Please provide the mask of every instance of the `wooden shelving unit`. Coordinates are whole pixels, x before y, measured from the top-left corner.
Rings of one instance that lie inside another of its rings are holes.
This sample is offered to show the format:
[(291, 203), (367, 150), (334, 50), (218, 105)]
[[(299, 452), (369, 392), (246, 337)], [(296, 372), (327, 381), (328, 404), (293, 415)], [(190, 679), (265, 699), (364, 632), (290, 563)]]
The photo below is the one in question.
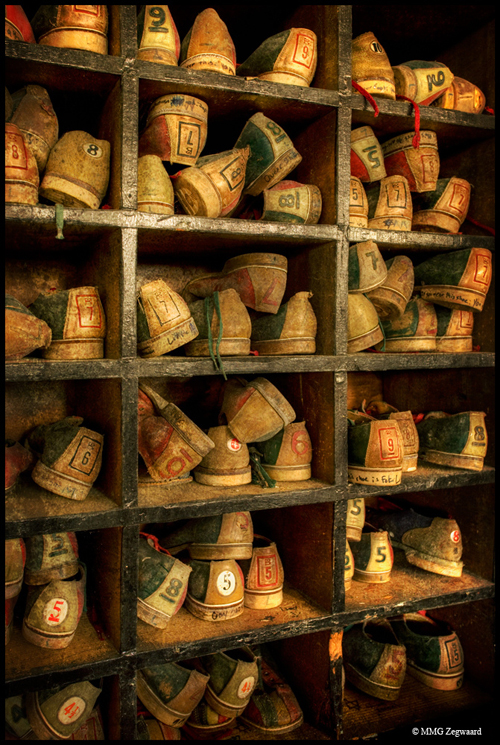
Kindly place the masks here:
[[(64, 288), (86, 284), (98, 286), (108, 321), (104, 360), (50, 363), (36, 356), (6, 365), (6, 436), (18, 440), (34, 426), (76, 413), (106, 437), (102, 471), (84, 503), (65, 500), (40, 488), (25, 474), (6, 504), (6, 537), (76, 530), (81, 554), (88, 567), (88, 609), (68, 650), (55, 653), (27, 644), (20, 632), (24, 595), (17, 601), (14, 634), (6, 650), (6, 696), (83, 679), (104, 678), (103, 713), (108, 739), (136, 740), (136, 670), (151, 664), (192, 657), (251, 643), (267, 643), (302, 705), (306, 723), (296, 739), (351, 739), (491, 701), (493, 604), (494, 418), (494, 283), (475, 322), (474, 342), (481, 350), (466, 354), (347, 354), (347, 258), (349, 244), (373, 239), (385, 258), (405, 252), (416, 263), (436, 253), (474, 246), (494, 249), (494, 237), (468, 221), (457, 236), (372, 230), (349, 227), (350, 129), (368, 123), (380, 139), (414, 128), (413, 109), (407, 102), (379, 101), (380, 115), (351, 87), (351, 38), (371, 29), (382, 43), (394, 65), (409, 59), (439, 59), (461, 77), (473, 79), (494, 107), (494, 8), (489, 6), (419, 6), (265, 6), (214, 6), (229, 28), (241, 63), (265, 38), (285, 28), (303, 26), (317, 32), (320, 58), (312, 87), (302, 88), (136, 61), (136, 6), (110, 6), (109, 55), (6, 41), (6, 85), (12, 93), (28, 82), (47, 87), (59, 120), (60, 134), (79, 128), (111, 141), (112, 159), (106, 210), (64, 210), (64, 240), (56, 240), (55, 206), (6, 205), (6, 290), (28, 305), (49, 282)], [(314, 450), (312, 480), (267, 490), (253, 485), (221, 490), (193, 483), (144, 490), (138, 479), (137, 414), (138, 381), (149, 382), (203, 427), (211, 426), (222, 381), (209, 359), (185, 358), (183, 351), (147, 361), (136, 356), (136, 289), (150, 277), (172, 277), (180, 283), (186, 272), (220, 269), (229, 257), (256, 250), (283, 253), (289, 260), (286, 300), (299, 290), (310, 290), (318, 322), (317, 353), (311, 356), (226, 358), (227, 375), (266, 376), (286, 395), (310, 433)], [(231, 148), (248, 117), (260, 110), (284, 127), (304, 159), (290, 177), (321, 187), (324, 208), (318, 225), (307, 226), (228, 219), (149, 215), (137, 212), (137, 148), (142, 116), (153, 99), (173, 91), (201, 97), (209, 106), (207, 154)], [(240, 510), (251, 510), (255, 530), (276, 540), (286, 573), (284, 604), (270, 612), (246, 610), (238, 619), (218, 624), (199, 621), (183, 608), (163, 632), (136, 619), (137, 552), (140, 526), (166, 531), (177, 520)], [(472, 472), (422, 464), (391, 491), (347, 484), (347, 407), (359, 404), (360, 391), (377, 392), (400, 410), (485, 411), (490, 446), (483, 472)], [(407, 677), (399, 702), (375, 702), (347, 685), (342, 699), (341, 629), (362, 619), (427, 608), (456, 626), (466, 653), (465, 687), (445, 699)], [(407, 565), (398, 550), (390, 584), (343, 588), (347, 499), (380, 497), (420, 504), (443, 504), (458, 521), (464, 536), (464, 573), (460, 579), (441, 577)], [(437, 132), (442, 176), (457, 175), (475, 184), (469, 215), (484, 224), (494, 227), (494, 117), (421, 107), (421, 128)], [(169, 5), (182, 39), (204, 6)]]

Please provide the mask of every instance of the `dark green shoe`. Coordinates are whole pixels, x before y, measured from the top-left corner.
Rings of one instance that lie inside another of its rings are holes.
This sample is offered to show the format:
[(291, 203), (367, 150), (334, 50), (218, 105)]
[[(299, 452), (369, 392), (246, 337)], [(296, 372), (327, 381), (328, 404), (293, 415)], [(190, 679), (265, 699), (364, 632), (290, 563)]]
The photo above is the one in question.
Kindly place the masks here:
[(250, 511), (244, 512), (235, 512), (189, 520), (175, 531), (160, 541), (162, 547), (169, 550), (171, 554), (176, 554), (188, 547), (191, 559), (211, 560), (216, 559), (249, 559), (252, 555), (253, 527)]
[(477, 312), (482, 311), (492, 277), (492, 254), (487, 248), (470, 248), (463, 250), (440, 254), (422, 263), (415, 267), (415, 284), (424, 300), (453, 309), (466, 309)]
[(184, 724), (203, 696), (210, 676), (191, 668), (184, 663), (166, 663), (145, 668), (137, 672), (137, 696), (151, 714), (161, 722), (179, 729)]
[(484, 412), (469, 411), (451, 415), (444, 412), (429, 412), (424, 419), (416, 425), (420, 443), (419, 448), (419, 458), (440, 465), (479, 471), (483, 469), (488, 443)]
[(413, 194), (413, 216), (411, 229), (415, 231), (453, 234), (458, 232), (467, 214), (470, 200), (471, 184), (464, 179), (453, 177), (437, 179), (435, 191)]
[(434, 305), (418, 296), (408, 302), (404, 312), (400, 317), (382, 322), (385, 336), (385, 351), (390, 353), (409, 352), (428, 352), (436, 351), (437, 319)]
[(37, 426), (28, 439), (30, 448), (41, 456), (32, 472), (32, 479), (42, 487), (53, 493), (69, 499), (80, 501), (85, 499), (99, 473), (102, 463), (103, 435), (82, 426), (83, 417), (69, 416), (53, 424)]
[(56, 533), (32, 536), (26, 539), (26, 562), (24, 582), (28, 585), (43, 585), (54, 579), (64, 579), (74, 576), (78, 570), (78, 546), (76, 536), (74, 532)]
[(15, 297), (5, 294), (5, 361), (18, 361), (25, 357), (38, 348), (46, 348), (50, 345), (52, 338), (52, 332), (49, 326), (44, 320), (40, 319), (19, 301)]
[(250, 78), (293, 85), (306, 87), (310, 85), (315, 74), (317, 62), (317, 38), (314, 32), (305, 28), (292, 28), (280, 32), (268, 38), (242, 63), (236, 68), (236, 74), (241, 77)]
[(205, 695), (206, 700), (210, 707), (223, 716), (233, 717), (238, 716), (244, 711), (258, 682), (258, 659), (249, 646), (220, 652), (203, 658), (202, 662), (206, 671), (210, 676)]
[(370, 619), (347, 629), (344, 633), (342, 646), (346, 679), (363, 692), (380, 699), (389, 700), (394, 700), (398, 698), (405, 675), (406, 669), (406, 653), (405, 648), (397, 639), (387, 619)]
[(428, 616), (417, 613), (408, 613), (389, 620), (398, 640), (406, 647), (407, 667), (408, 673), (429, 687), (441, 690), (456, 690), (462, 686), (464, 672), (464, 656), (462, 647), (457, 635), (447, 622), (434, 620)]
[(474, 315), (472, 310), (447, 308), (439, 305), (435, 305), (435, 309), (437, 317), (436, 351), (443, 353), (461, 353), (473, 351), (473, 339), (472, 335), (474, 322)]

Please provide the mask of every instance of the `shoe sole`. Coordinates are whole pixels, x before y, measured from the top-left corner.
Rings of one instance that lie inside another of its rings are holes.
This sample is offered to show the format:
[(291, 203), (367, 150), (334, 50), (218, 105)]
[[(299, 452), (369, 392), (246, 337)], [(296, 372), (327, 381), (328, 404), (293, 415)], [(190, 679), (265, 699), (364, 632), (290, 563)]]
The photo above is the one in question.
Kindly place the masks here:
[(262, 465), (271, 479), (281, 482), (283, 481), (287, 482), (307, 480), (311, 478), (311, 468), (310, 464), (306, 465), (284, 466), (277, 466), (263, 463)]
[(457, 690), (462, 686), (464, 675), (463, 669), (460, 673), (458, 673), (451, 675), (441, 675), (424, 670), (418, 667), (407, 660), (407, 672), (413, 677), (417, 679), (429, 687), (440, 690)]
[(260, 610), (277, 607), (283, 602), (283, 585), (266, 592), (244, 588), (244, 606), (247, 608)]
[(299, 338), (295, 339), (282, 339), (259, 341), (252, 341), (252, 346), (254, 350), (259, 352), (259, 355), (283, 355), (306, 354), (314, 354), (316, 350), (316, 343), (315, 338)]
[(356, 484), (391, 486), (397, 485), (401, 483), (402, 470), (402, 466), (395, 468), (386, 468), (374, 469), (358, 466), (352, 466), (348, 465), (348, 482)]
[(465, 455), (457, 453), (449, 453), (441, 451), (431, 450), (427, 450), (419, 453), (419, 457), (423, 460), (441, 465), (463, 469), (481, 471), (484, 465), (484, 457), (478, 456)]
[(191, 712), (185, 713), (181, 713), (170, 708), (157, 697), (147, 684), (140, 670), (137, 673), (137, 694), (141, 701), (152, 715), (157, 719), (165, 724), (178, 728), (182, 727), (189, 717)]
[(454, 561), (442, 559), (438, 557), (428, 555), (404, 544), (396, 541), (391, 538), (391, 543), (393, 547), (404, 549), (406, 558), (409, 563), (425, 570), (445, 576), (458, 577), (462, 575), (463, 561)]
[[(196, 600), (188, 594), (184, 603), (184, 607), (194, 616), (203, 620), (215, 622), (227, 620), (241, 615), (244, 611), (244, 598), (228, 605), (207, 605)], [(226, 716), (233, 716), (233, 712), (229, 712)]]
[(63, 649), (69, 646), (76, 633), (76, 629), (68, 634), (53, 636), (32, 628), (28, 626), (25, 620), (23, 620), (22, 633), (24, 639), (32, 644), (42, 648), (57, 649)]
[[(222, 338), (219, 347), (219, 352), (220, 356), (249, 356), (251, 345), (249, 338)], [(193, 356), (210, 357), (209, 344), (208, 339), (197, 339), (187, 344), (185, 350), (186, 356)], [(212, 349), (214, 356), (216, 353), (217, 341), (212, 341)]]
[(353, 579), (358, 582), (374, 584), (379, 583), (385, 583), (390, 581), (391, 574), (391, 570), (386, 571), (377, 573), (369, 572), (359, 569), (355, 566), (354, 572)]
[(207, 485), (222, 486), (231, 486), (251, 483), (252, 478), (251, 467), (247, 466), (239, 469), (234, 469), (225, 471), (215, 472), (212, 470), (201, 467), (197, 467), (194, 471), (194, 477), (196, 482)]
[(349, 663), (345, 663), (346, 677), (350, 682), (363, 692), (380, 699), (389, 700), (396, 700), (399, 696), (401, 687), (395, 687), (373, 682), (354, 669)]

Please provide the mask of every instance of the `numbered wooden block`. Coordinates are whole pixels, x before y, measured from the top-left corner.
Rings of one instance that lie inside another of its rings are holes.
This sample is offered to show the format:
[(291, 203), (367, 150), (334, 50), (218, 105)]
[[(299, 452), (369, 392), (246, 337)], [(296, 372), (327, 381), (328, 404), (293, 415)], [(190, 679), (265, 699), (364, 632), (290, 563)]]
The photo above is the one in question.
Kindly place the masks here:
[(435, 190), (421, 194), (415, 195), (413, 207), (414, 207), (412, 226), (413, 230), (424, 232), (457, 233), (466, 217), (469, 208), (471, 188), (470, 183), (464, 179), (456, 177), (438, 179)]
[(185, 165), (195, 165), (206, 143), (207, 131), (208, 105), (200, 99), (184, 94), (172, 94), (159, 97), (151, 106), (147, 118), (146, 127), (139, 140), (139, 156), (150, 155), (158, 155), (162, 160)]
[(241, 148), (250, 147), (250, 155), (247, 165), (244, 188), (244, 194), (256, 196), (266, 189), (270, 189), (289, 174), (301, 161), (302, 157), (294, 147), (292, 141), (280, 126), (259, 111), (247, 121), (234, 147)]
[(379, 182), (366, 189), (368, 204), (368, 228), (388, 230), (411, 231), (412, 227), (413, 204), (407, 178), (398, 175), (385, 177)]
[(389, 140), (382, 145), (385, 167), (388, 175), (403, 175), (407, 180), (411, 192), (424, 192), (433, 191), (436, 187), (436, 183), (439, 175), (440, 163), (436, 133), (430, 130), (420, 130), (420, 143), (418, 147), (414, 147), (413, 140), (415, 136), (415, 132), (407, 132)]
[(137, 210), (148, 213), (174, 215), (174, 190), (169, 176), (163, 165), (162, 161), (157, 155), (146, 155), (138, 158), (138, 182), (137, 205)]
[(22, 41), (30, 43), (37, 43), (32, 28), (24, 11), (21, 5), (5, 5), (5, 36), (6, 40), (18, 41)]
[(5, 123), (5, 202), (10, 203), (32, 204), (36, 205), (38, 201), (39, 173), (35, 157), (26, 143), (20, 129), (15, 124)]
[(39, 44), (62, 48), (79, 49), (101, 54), (107, 54), (108, 44), (107, 36), (108, 24), (108, 11), (106, 5), (41, 5), (35, 14), (32, 20), (33, 31)]
[(261, 221), (269, 221), (288, 222), (302, 224), (316, 224), (319, 220), (321, 214), (322, 204), (321, 192), (317, 186), (310, 184), (302, 184), (298, 182), (289, 180), (283, 180), (270, 189), (264, 189), (263, 193), (264, 205)]
[(245, 175), (251, 149), (247, 146), (243, 148), (238, 148), (213, 155), (205, 156), (199, 159), (197, 165), (183, 170), (173, 179), (174, 191), (182, 207), (187, 214), (214, 218), (227, 216), (237, 204), (242, 194), (245, 182)]
[(39, 296), (30, 307), (32, 313), (48, 324), (52, 332), (52, 340), (49, 346), (42, 351), (45, 359), (57, 360), (100, 359), (104, 357), (104, 339), (106, 335), (106, 320), (103, 306), (99, 295), (98, 288), (85, 286)]
[(281, 32), (265, 40), (237, 69), (238, 76), (301, 86), (309, 86), (313, 80), (317, 64), (317, 38), (315, 33), (309, 29), (303, 28), (292, 28)]
[(412, 295), (414, 286), (414, 274), (413, 263), (408, 257), (401, 255), (386, 261), (387, 276), (381, 285), (367, 293), (367, 297), (371, 300), (379, 317), (382, 321), (400, 317), (404, 311)]
[(137, 20), (137, 34), (138, 46), (137, 59), (164, 64), (177, 66), (180, 52), (180, 38), (174, 21), (167, 5), (146, 5), (140, 11)]
[(385, 50), (372, 32), (367, 32), (352, 40), (352, 79), (361, 85), (370, 95), (396, 100), (394, 74)]
[(51, 150), (57, 142), (59, 129), (58, 120), (46, 89), (37, 85), (28, 85), (12, 95), (13, 110), (10, 116), (10, 121), (18, 126), (26, 143), (35, 157), (39, 172), (42, 173), (45, 167)]
[(105, 140), (100, 140), (83, 131), (72, 131), (64, 134), (50, 152), (40, 190), (40, 195), (53, 202), (62, 204), (68, 208), (79, 209), (83, 208), (98, 209), (107, 191), (110, 173), (110, 143)]
[(385, 178), (387, 174), (385, 169), (383, 151), (371, 127), (365, 126), (356, 129), (351, 132), (351, 176), (354, 176), (364, 183), (371, 183)]
[(393, 68), (396, 90), (396, 95), (402, 95), (421, 105), (429, 105), (437, 98), (442, 95), (445, 90), (451, 86), (454, 76), (450, 69), (442, 63), (434, 61), (411, 60)]
[(349, 225), (356, 227), (368, 227), (368, 204), (366, 194), (362, 183), (360, 179), (351, 175), (350, 182), (349, 220)]
[(433, 102), (433, 106), (445, 109), (460, 111), (468, 113), (481, 114), (485, 107), (486, 101), (484, 93), (474, 84), (462, 78), (455, 76), (450, 87), (446, 89), (442, 95)]
[(193, 25), (182, 42), (179, 61), (181, 67), (191, 70), (211, 71), (235, 76), (236, 66), (236, 55), (234, 45), (226, 25), (213, 8), (207, 8), (198, 14)]

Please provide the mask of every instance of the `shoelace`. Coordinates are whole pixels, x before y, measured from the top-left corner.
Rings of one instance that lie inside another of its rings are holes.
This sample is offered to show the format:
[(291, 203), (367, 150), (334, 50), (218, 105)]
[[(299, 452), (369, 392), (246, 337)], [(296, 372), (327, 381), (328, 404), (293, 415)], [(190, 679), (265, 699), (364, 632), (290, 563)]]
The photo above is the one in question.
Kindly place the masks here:
[(64, 208), (62, 204), (56, 202), (55, 207), (55, 212), (56, 224), (57, 230), (56, 239), (64, 239), (63, 231), (64, 219)]
[[(223, 331), (223, 324), (221, 314), (219, 298), (219, 292), (215, 291), (212, 296), (206, 297), (204, 301), (204, 306), (208, 332), (208, 343), (210, 356), (213, 362), (215, 369), (222, 374), (225, 380), (227, 380), (227, 378), (220, 355), (219, 349)], [(216, 343), (216, 353), (214, 356), (213, 347), (213, 340), (211, 328), (212, 312), (212, 303), (217, 314), (219, 325), (218, 337)]]
[(264, 456), (254, 447), (250, 445), (249, 450), (252, 473), (252, 483), (258, 484), (264, 488), (276, 488), (276, 481), (272, 479), (262, 465), (260, 459)]
[[(418, 104), (412, 99), (403, 95), (397, 94), (395, 99), (405, 100), (412, 104), (415, 114), (415, 135), (412, 142), (414, 148), (418, 148), (420, 143), (420, 112)], [(356, 81), (352, 81), (352, 85), (372, 106), (374, 110), (374, 115), (376, 118), (379, 114), (379, 108), (373, 96), (360, 85)]]

